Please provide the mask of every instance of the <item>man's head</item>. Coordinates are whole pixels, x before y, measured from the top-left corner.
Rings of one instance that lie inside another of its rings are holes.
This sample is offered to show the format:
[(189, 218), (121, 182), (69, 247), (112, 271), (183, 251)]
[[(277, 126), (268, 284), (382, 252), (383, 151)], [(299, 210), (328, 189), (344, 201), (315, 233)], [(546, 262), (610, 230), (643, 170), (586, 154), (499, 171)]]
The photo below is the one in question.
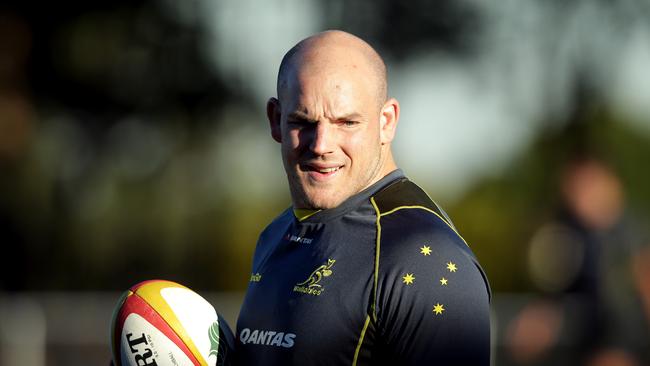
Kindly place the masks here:
[(335, 207), (349, 197), (368, 187), (396, 168), (390, 148), (399, 116), (399, 103), (394, 99), (387, 99), (386, 72), (384, 62), (374, 49), (361, 39), (342, 31), (328, 31), (310, 37), (298, 43), (285, 56), (280, 67), (277, 86), (278, 98), (271, 98), (266, 106), (273, 138), (282, 144), (282, 156), (289, 183), (294, 208), (326, 209)]

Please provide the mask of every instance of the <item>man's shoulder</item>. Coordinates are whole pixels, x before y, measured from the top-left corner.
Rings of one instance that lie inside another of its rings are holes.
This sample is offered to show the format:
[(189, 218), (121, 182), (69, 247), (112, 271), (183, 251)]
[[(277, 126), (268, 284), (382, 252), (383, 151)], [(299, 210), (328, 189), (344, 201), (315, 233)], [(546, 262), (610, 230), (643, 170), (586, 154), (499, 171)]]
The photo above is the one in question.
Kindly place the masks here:
[(282, 235), (291, 224), (295, 218), (293, 212), (291, 208), (288, 208), (279, 215), (272, 220), (261, 233), (260, 238), (271, 236), (275, 236), (279, 234)]
[(489, 285), (486, 277), (470, 247), (455, 227), (445, 212), (418, 186), (407, 179), (400, 179), (376, 194), (372, 199), (379, 218), (379, 269), (385, 274), (407, 284), (411, 281), (411, 276), (431, 278), (434, 276), (443, 282), (438, 285), (446, 286), (446, 279), (453, 277), (463, 283), (470, 283), (486, 289), (489, 295)]
[(282, 240), (279, 239), (284, 235), (294, 219), (293, 213), (291, 209), (287, 209), (274, 219), (260, 234), (255, 249), (255, 253), (253, 259), (253, 264), (255, 268), (272, 253)]
[(400, 178), (376, 193), (371, 199), (378, 216), (382, 219), (393, 217), (402, 217), (407, 216), (411, 219), (416, 219), (413, 224), (411, 229), (432, 229), (431, 225), (425, 225), (417, 219), (419, 218), (427, 222), (432, 220), (438, 221), (455, 232), (455, 228), (450, 218), (438, 204), (434, 202), (426, 192), (418, 185), (406, 178)]
[(403, 177), (395, 181), (377, 193), (372, 197), (372, 201), (379, 216), (383, 218), (393, 214), (404, 215), (425, 211), (434, 215), (455, 230), (454, 226), (449, 217), (438, 204), (434, 202), (424, 190), (407, 178)]
[(449, 256), (469, 261), (475, 261), (475, 257), (465, 240), (457, 230), (449, 217), (440, 206), (435, 203), (421, 187), (405, 178), (395, 182), (376, 194), (372, 200), (379, 217), (380, 241), (380, 250), (383, 257), (390, 257), (392, 261), (409, 261), (413, 257), (435, 255)]

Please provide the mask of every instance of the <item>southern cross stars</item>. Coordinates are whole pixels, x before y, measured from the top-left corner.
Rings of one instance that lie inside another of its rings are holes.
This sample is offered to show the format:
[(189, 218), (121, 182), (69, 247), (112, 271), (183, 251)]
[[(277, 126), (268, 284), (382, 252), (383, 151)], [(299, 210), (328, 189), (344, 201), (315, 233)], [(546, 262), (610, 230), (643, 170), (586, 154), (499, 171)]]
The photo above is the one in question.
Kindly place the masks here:
[(454, 265), (454, 263), (450, 261), (450, 262), (447, 263), (447, 269), (451, 272), (456, 272), (457, 268), (455, 263)]
[[(415, 278), (414, 273), (406, 273), (402, 278), (402, 282), (406, 285), (413, 285)], [(445, 310), (444, 305), (437, 302), (432, 309), (432, 313), (436, 316), (442, 315)], [(426, 257), (431, 255), (432, 253), (431, 247), (427, 245), (423, 245), (423, 246), (419, 248), (421, 254)], [(451, 273), (455, 273), (458, 269), (457, 265), (454, 262), (450, 261), (446, 263), (446, 269)], [(441, 286), (448, 286), (448, 278), (442, 277), (438, 280)]]
[(408, 284), (406, 285), (411, 285), (413, 282), (415, 278), (412, 273), (408, 273), (404, 276), (403, 277), (403, 283)]
[(427, 256), (431, 254), (431, 250), (430, 246), (424, 246), (420, 248), (420, 253), (424, 255), (425, 256)]

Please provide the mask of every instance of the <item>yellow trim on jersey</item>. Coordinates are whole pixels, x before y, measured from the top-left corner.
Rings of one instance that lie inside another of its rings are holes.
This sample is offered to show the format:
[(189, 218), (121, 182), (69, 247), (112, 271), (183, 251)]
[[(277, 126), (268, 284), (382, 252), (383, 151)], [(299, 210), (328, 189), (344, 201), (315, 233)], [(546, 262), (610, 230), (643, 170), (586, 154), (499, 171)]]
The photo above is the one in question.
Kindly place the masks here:
[(370, 316), (369, 314), (366, 318), (359, 340), (358, 344), (355, 351), (353, 360), (352, 365), (352, 366), (356, 366), (358, 357), (367, 329), (370, 322)]
[[(433, 204), (441, 210), (442, 210), (439, 205), (435, 202), (427, 192), (426, 190), (421, 187), (416, 183), (411, 181), (414, 185), (421, 189)], [(453, 226), (453, 224), (450, 225)], [(446, 221), (448, 220), (443, 220)]]
[(302, 221), (315, 214), (321, 210), (305, 209), (299, 209), (293, 208), (294, 216), (299, 220), (297, 221)]
[(161, 294), (161, 290), (165, 288), (178, 288), (189, 289), (186, 287), (173, 282), (161, 280), (147, 283), (136, 289), (135, 293), (154, 308), (185, 344), (202, 366), (209, 366), (207, 362), (183, 327), (170, 306), (164, 299)]
[(400, 206), (393, 209), (384, 213), (381, 213), (380, 216), (385, 216), (393, 213), (399, 210), (404, 209), (422, 209), (431, 213), (432, 213), (443, 221), (449, 228), (453, 230), (462, 241), (469, 247), (468, 243), (465, 240), (457, 231), (452, 225), (450, 225), (448, 221), (442, 217), (436, 212), (426, 207), (418, 205), (415, 205), (411, 206)]
[(377, 320), (376, 307), (377, 289), (378, 285), (379, 267), (380, 250), (381, 234), (381, 222), (380, 224), (381, 215), (380, 211), (375, 201), (374, 197), (371, 197), (371, 203), (375, 210), (376, 214), (376, 223), (377, 229), (376, 246), (375, 263), (374, 274), (373, 297), (373, 301), (371, 307), (373, 317), (375, 321)]

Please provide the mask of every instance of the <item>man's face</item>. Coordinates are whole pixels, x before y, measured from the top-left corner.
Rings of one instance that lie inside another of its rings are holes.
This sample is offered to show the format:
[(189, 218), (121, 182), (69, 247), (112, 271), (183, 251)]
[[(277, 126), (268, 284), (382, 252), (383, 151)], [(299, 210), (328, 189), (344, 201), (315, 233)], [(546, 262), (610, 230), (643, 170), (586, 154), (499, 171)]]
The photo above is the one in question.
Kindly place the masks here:
[(280, 96), (280, 128), (283, 162), (288, 178), (294, 206), (298, 208), (313, 208), (324, 209), (336, 207), (346, 199), (366, 188), (380, 178), (383, 156), (383, 151), (380, 136), (380, 111), (373, 82), (353, 69), (344, 67), (333, 71), (315, 70), (304, 70), (289, 81)]

